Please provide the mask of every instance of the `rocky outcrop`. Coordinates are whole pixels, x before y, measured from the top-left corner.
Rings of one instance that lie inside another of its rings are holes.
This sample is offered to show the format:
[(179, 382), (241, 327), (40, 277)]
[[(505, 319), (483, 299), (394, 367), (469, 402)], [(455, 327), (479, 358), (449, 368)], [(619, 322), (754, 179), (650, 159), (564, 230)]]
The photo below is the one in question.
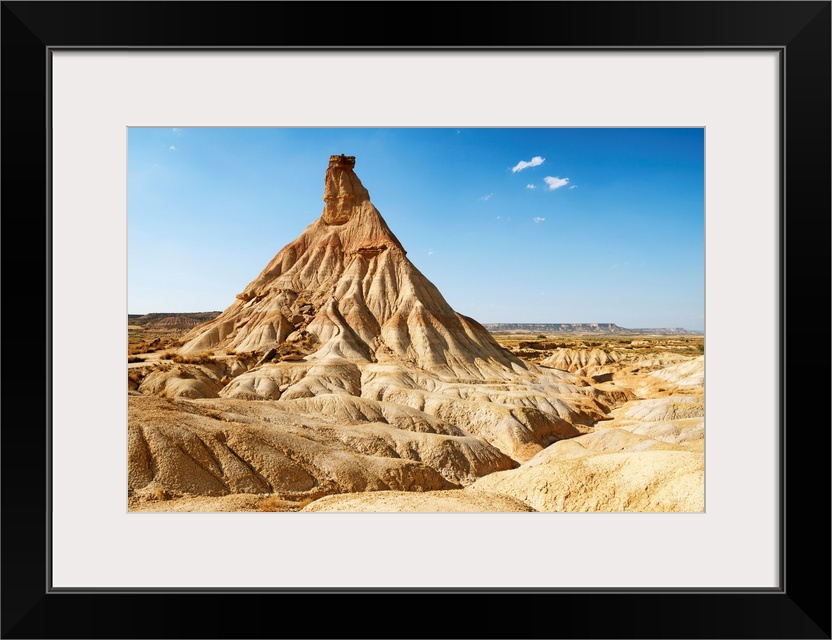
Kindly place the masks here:
[(306, 356), (319, 360), (336, 357), (363, 362), (402, 362), (450, 379), (475, 379), (501, 378), (528, 371), (530, 367), (498, 345), (480, 324), (453, 311), (440, 293), (408, 259), (405, 251), (370, 200), (369, 194), (354, 171), (354, 156), (331, 156), (324, 180), (324, 206), (322, 214), (295, 241), (284, 247), (221, 315), (184, 336), (181, 354), (221, 350), (228, 352), (264, 351), (307, 337)]

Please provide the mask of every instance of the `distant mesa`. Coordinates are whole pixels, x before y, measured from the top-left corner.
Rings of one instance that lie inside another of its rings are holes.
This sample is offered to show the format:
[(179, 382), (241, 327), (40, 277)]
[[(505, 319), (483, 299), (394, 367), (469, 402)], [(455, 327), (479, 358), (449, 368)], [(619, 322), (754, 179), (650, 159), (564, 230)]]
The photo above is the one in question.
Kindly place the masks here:
[(218, 316), (221, 312), (215, 311), (210, 312), (184, 313), (160, 313), (138, 314), (128, 314), (128, 324), (142, 327), (148, 329), (167, 328), (172, 329), (191, 327), (201, 324)]
[(488, 331), (522, 331), (566, 334), (631, 335), (702, 335), (702, 332), (693, 331), (681, 328), (623, 328), (613, 323), (482, 323)]

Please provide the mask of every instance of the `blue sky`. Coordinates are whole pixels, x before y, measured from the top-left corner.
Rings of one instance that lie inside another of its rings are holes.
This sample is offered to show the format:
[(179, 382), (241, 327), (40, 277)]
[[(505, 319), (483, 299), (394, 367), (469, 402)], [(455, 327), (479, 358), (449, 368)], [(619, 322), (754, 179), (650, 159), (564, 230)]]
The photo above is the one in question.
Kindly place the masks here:
[(330, 154), (356, 155), (356, 171), (379, 212), (402, 243), (415, 266), (436, 285), (455, 310), (483, 322), (613, 322), (626, 328), (675, 327), (704, 330), (704, 129), (461, 128), (343, 129), (303, 128), (130, 128), (128, 143), (128, 313), (222, 311), (277, 253), (321, 215), (324, 175)]

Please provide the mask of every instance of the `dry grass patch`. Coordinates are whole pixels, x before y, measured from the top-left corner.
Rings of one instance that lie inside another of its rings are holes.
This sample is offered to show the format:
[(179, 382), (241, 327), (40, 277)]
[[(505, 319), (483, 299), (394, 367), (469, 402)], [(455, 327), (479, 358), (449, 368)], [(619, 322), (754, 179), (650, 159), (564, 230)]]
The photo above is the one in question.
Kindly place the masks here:
[(524, 351), (519, 355), (535, 360), (537, 351), (541, 358), (548, 352), (553, 352), (560, 349), (570, 349), (581, 350), (598, 348), (609, 351), (625, 351), (631, 353), (648, 355), (654, 353), (696, 356), (704, 354), (704, 335), (646, 335), (582, 336), (558, 335), (544, 340), (543, 334), (535, 334), (516, 332), (495, 332), (491, 335), (503, 347), (511, 352)]
[(128, 391), (133, 390), (137, 390), (143, 380), (145, 376), (145, 372), (135, 369), (128, 371)]
[(143, 354), (151, 353), (168, 349), (180, 347), (179, 341), (172, 338), (160, 338), (158, 337), (151, 340), (132, 341), (128, 343), (128, 355)]
[(212, 355), (207, 353), (203, 353), (194, 355), (184, 355), (176, 353), (169, 356), (173, 362), (180, 364), (210, 364), (214, 363), (214, 359)]

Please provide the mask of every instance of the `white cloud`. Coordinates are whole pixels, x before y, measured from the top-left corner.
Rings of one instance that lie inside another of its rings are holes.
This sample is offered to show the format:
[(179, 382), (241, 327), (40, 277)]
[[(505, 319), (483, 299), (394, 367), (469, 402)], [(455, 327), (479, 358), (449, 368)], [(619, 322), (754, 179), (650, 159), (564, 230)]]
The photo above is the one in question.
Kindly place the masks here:
[(533, 184), (527, 184), (526, 187), (528, 189), (536, 189), (536, 186)]
[(578, 188), (577, 185), (572, 185), (568, 188), (570, 189), (574, 189)]
[(169, 148), (169, 150), (174, 151), (176, 150), (176, 147), (172, 145)]
[(493, 195), (493, 193), (490, 193), (485, 195), (480, 198), (481, 201), (488, 201)]
[(548, 186), (548, 190), (554, 190), (568, 184), (570, 178), (549, 177), (545, 177), (544, 180)]
[(433, 255), (434, 251), (431, 249), (430, 248), (427, 252), (427, 254), (428, 256)]
[(535, 223), (539, 223), (546, 220), (545, 219), (544, 217), (536, 217), (532, 219)]
[(529, 161), (521, 161), (516, 165), (512, 168), (512, 172), (516, 172), (521, 171), (527, 168), (541, 165), (546, 159), (540, 156), (535, 156)]

